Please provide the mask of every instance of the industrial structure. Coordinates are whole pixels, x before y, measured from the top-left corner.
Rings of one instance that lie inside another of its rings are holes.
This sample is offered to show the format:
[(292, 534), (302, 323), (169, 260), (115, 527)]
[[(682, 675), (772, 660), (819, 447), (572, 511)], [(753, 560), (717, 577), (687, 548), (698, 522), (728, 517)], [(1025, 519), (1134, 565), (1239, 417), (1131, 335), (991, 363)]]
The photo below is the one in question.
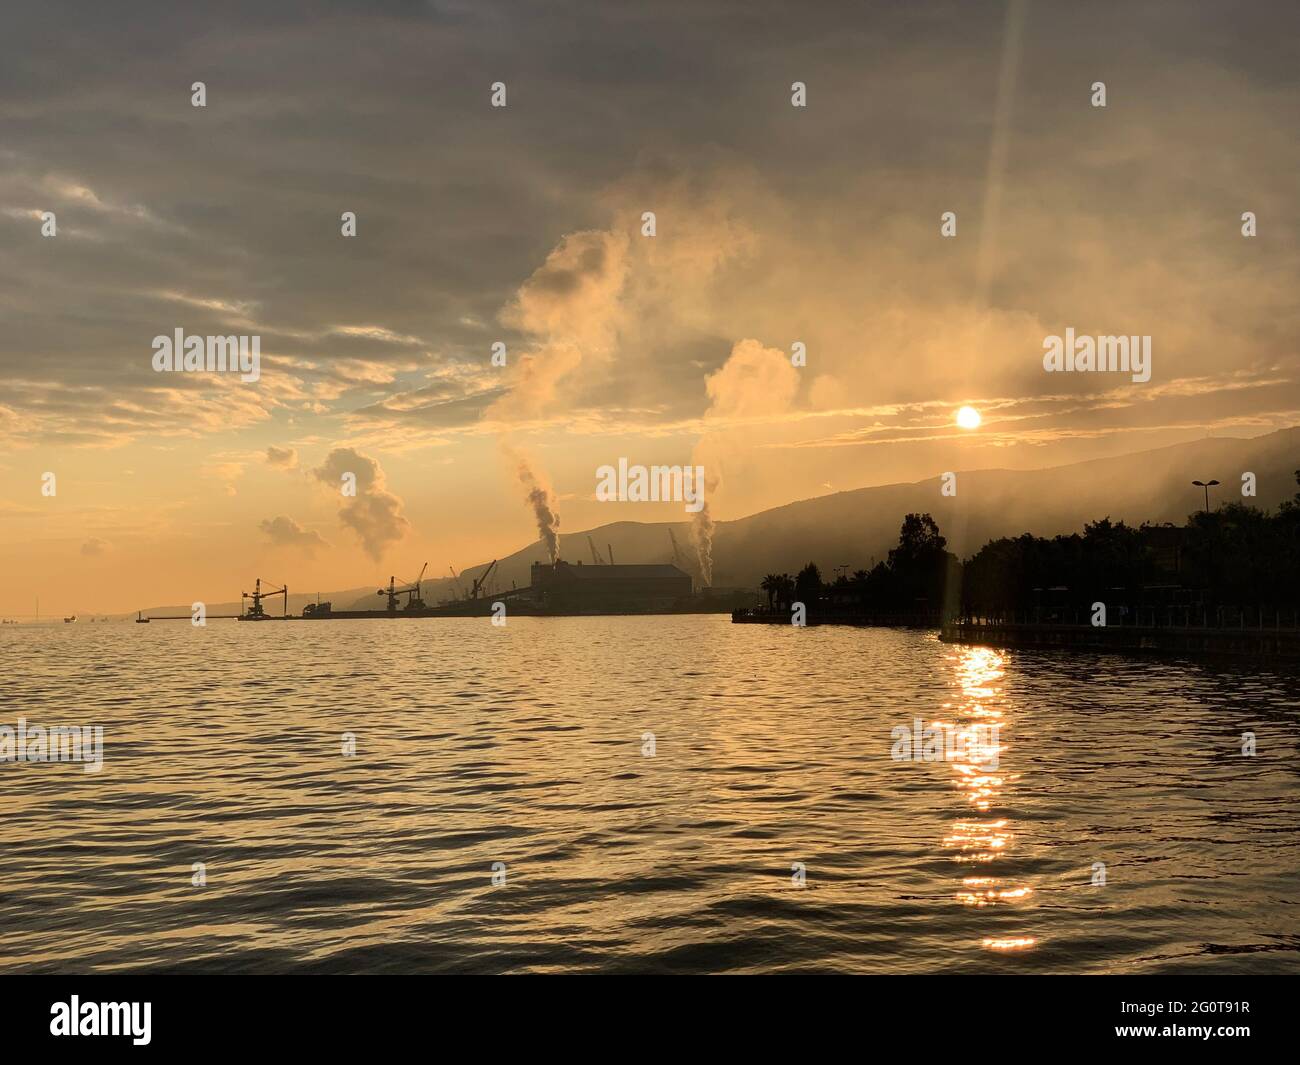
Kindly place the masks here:
[(608, 564), (585, 566), (580, 562), (573, 564), (558, 559), (554, 564), (535, 562), (531, 568), (531, 587), (524, 593), (548, 613), (652, 613), (669, 611), (691, 597), (693, 589), (691, 576), (671, 564), (632, 565), (628, 564)]
[(387, 613), (394, 614), (398, 611), (399, 596), (405, 594), (408, 598), (402, 609), (407, 612), (417, 612), (425, 610), (425, 604), (421, 596), (421, 585), (428, 563), (425, 562), (418, 577), (412, 582), (402, 587), (397, 587), (395, 583), (395, 577), (390, 576), (389, 586), (385, 589), (381, 588), (377, 591), (378, 595), (387, 597)]
[[(288, 618), (288, 602), (287, 585), (267, 591), (261, 590), (261, 579), (257, 578), (255, 584), (255, 589), (253, 593), (241, 592), (241, 614), (239, 620), (270, 620), (274, 617), (266, 613), (261, 602), (265, 599), (283, 595), (283, 608), (281, 617)], [(251, 600), (251, 606), (245, 607), (245, 600)]]
[(497, 565), (498, 560), (494, 559), (481, 576), (473, 580), (471, 589), (468, 598), (470, 601), (478, 600), (484, 592), (484, 588)]
[[(422, 595), (427, 562), (414, 581), (399, 584), (395, 576), (376, 593), (386, 601), (383, 609), (335, 609), (329, 601), (304, 604), (301, 615), (289, 615), (287, 586), (274, 586), (257, 579), (252, 593), (242, 592), (240, 615), (206, 615), (210, 619), (233, 616), (242, 621), (483, 616), (494, 615), (503, 605), (511, 615), (634, 614), (696, 612), (713, 601), (694, 595), (692, 576), (673, 564), (615, 564), (605, 560), (614, 556), (609, 544), (603, 555), (589, 537), (588, 544), (597, 565), (562, 561), (532, 563), (530, 587), (497, 591), (492, 578), (499, 568), (496, 558), (477, 577), (467, 578), (468, 588), (461, 585), (461, 576), (451, 569), (458, 597), (435, 604), (426, 603)], [(156, 620), (190, 620), (190, 615), (146, 616), (139, 612), (136, 619), (140, 624)], [(268, 613), (265, 600), (283, 597), (281, 614)]]

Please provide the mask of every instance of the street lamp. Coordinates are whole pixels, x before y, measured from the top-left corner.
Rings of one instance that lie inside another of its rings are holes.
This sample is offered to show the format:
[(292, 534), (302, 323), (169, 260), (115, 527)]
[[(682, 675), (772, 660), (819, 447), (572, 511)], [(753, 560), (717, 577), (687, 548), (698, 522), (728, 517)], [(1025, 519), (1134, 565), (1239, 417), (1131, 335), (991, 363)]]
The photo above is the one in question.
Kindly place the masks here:
[(1194, 486), (1203, 487), (1205, 494), (1205, 510), (1207, 514), (1209, 513), (1208, 492), (1208, 487), (1217, 486), (1221, 483), (1218, 480), (1212, 479), (1207, 482), (1196, 480), (1192, 482)]

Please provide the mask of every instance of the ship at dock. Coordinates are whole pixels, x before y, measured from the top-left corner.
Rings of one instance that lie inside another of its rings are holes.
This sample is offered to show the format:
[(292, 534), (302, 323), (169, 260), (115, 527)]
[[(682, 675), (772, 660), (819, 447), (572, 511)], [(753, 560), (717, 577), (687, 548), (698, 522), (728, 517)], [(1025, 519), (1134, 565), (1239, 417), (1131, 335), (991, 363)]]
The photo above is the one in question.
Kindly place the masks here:
[[(365, 618), (397, 618), (457, 616), (461, 613), (473, 614), (478, 604), (486, 602), (488, 582), (498, 563), (494, 559), (481, 576), (474, 579), (470, 590), (463, 598), (445, 601), (433, 606), (428, 605), (423, 596), (424, 577), (428, 567), (427, 561), (414, 580), (400, 583), (391, 575), (387, 586), (379, 588), (375, 594), (385, 600), (384, 607), (371, 610), (362, 609), (335, 610), (329, 601), (307, 604), (301, 616), (301, 620), (329, 620)], [(453, 568), (453, 579), (458, 580)], [(491, 612), (490, 607), (482, 612)]]

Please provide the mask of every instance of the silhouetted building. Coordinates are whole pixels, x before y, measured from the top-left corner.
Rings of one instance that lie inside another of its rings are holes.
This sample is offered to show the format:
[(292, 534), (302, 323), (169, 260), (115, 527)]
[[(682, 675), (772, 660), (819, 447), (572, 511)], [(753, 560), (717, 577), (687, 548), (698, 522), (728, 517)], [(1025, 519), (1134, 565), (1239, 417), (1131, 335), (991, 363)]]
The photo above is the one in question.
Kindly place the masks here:
[(595, 565), (571, 564), (561, 560), (554, 564), (534, 563), (531, 569), (531, 596), (548, 609), (581, 612), (646, 612), (670, 609), (677, 601), (692, 594), (692, 577), (671, 564), (634, 565), (630, 564)]

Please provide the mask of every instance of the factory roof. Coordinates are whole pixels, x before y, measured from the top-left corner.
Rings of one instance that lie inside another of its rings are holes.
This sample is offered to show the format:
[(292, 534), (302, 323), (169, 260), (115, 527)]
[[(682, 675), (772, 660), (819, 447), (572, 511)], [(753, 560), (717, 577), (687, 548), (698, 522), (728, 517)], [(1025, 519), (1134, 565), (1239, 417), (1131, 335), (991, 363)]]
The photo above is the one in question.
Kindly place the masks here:
[[(612, 564), (586, 565), (561, 562), (557, 567), (566, 576), (583, 579), (596, 579), (688, 578), (690, 575), (670, 564)], [(546, 567), (544, 563), (534, 563), (534, 565)]]

